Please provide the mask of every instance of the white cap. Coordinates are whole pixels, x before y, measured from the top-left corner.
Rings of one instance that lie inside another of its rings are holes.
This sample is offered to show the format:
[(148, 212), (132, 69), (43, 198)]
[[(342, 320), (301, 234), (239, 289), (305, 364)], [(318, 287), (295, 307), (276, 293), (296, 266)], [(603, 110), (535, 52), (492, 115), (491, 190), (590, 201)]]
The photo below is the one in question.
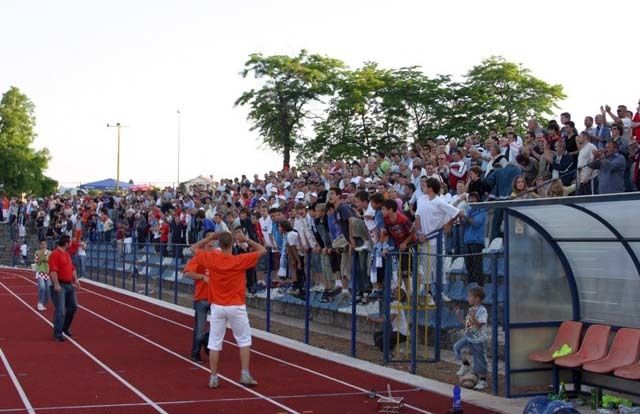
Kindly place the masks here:
[(305, 196), (303, 192), (298, 192), (296, 195), (295, 199), (297, 200), (301, 200), (305, 198)]
[(310, 195), (310, 197), (316, 197), (316, 198), (318, 197), (317, 193), (313, 192), (311, 192)]

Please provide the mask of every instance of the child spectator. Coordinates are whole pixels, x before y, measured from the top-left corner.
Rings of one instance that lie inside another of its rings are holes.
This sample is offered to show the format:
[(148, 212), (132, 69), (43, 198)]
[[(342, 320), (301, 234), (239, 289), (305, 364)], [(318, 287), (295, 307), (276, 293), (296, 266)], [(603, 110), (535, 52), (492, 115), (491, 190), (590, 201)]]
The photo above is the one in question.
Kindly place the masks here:
[(39, 248), (35, 253), (35, 275), (38, 287), (38, 296), (37, 311), (45, 311), (46, 309), (45, 305), (47, 305), (49, 301), (51, 282), (49, 277), (48, 258), (50, 252), (47, 248), (47, 244), (46, 240), (40, 240)]
[[(453, 348), (456, 359), (461, 362), (461, 366), (457, 373), (460, 377), (465, 375), (471, 371), (478, 376), (478, 381), (474, 389), (483, 391), (486, 387), (487, 364), (486, 353), (486, 328), (488, 316), (487, 309), (481, 304), (485, 297), (485, 293), (482, 287), (474, 287), (469, 289), (467, 299), (468, 303), (471, 305), (464, 320), (462, 310), (459, 309), (455, 312), (458, 319), (465, 324), (465, 328), (464, 337), (456, 342)], [(461, 356), (461, 351), (466, 348), (469, 350), (473, 359), (473, 370), (471, 367), (468, 360), (463, 360)]]
[(23, 264), (27, 269), (29, 267), (28, 254), (28, 246), (25, 239), (21, 240), (20, 250), (20, 254), (22, 258)]

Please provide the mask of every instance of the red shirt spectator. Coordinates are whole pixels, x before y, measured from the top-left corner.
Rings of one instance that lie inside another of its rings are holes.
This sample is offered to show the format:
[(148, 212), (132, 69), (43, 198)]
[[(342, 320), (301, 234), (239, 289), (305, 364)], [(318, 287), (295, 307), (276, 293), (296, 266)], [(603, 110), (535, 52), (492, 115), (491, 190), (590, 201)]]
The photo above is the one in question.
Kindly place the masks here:
[(164, 221), (160, 227), (160, 242), (167, 242), (168, 244), (169, 236), (169, 225), (165, 222)]
[(56, 248), (49, 256), (48, 261), (49, 269), (49, 273), (56, 272), (59, 282), (64, 283), (72, 283), (73, 279), (73, 273), (75, 270), (69, 253), (61, 248)]
[[(385, 228), (389, 235), (394, 241), (396, 248), (400, 246), (412, 233), (413, 223), (403, 214), (397, 211), (395, 222), (390, 216), (384, 217), (384, 224)], [(407, 241), (410, 242), (414, 240), (410, 239)]]
[(78, 241), (75, 239), (71, 241), (67, 250), (67, 253), (71, 256), (75, 255), (76, 254), (78, 250), (80, 245)]

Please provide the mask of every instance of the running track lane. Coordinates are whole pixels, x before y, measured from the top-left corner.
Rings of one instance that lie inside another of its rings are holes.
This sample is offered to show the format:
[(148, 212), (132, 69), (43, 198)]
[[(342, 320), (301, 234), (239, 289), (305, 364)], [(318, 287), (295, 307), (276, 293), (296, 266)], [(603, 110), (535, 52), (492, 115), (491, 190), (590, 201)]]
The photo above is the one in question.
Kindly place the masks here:
[[(153, 401), (159, 401), (165, 411), (172, 413), (213, 412), (220, 413), (238, 413), (243, 411), (261, 413), (296, 412), (285, 405), (277, 402), (270, 402), (260, 394), (239, 385), (234, 385), (222, 380), (225, 390), (223, 398), (215, 398), (216, 394), (206, 387), (208, 369), (198, 365), (179, 355), (172, 355), (170, 350), (164, 351), (147, 342), (144, 337), (149, 335), (143, 331), (137, 332), (126, 332), (110, 323), (108, 319), (83, 307), (82, 303), (89, 303), (88, 296), (95, 297), (83, 292), (80, 306), (72, 327), (75, 340), (125, 378), (129, 382), (146, 394)], [(27, 294), (17, 294), (29, 301), (34, 300)], [(86, 405), (86, 402), (73, 402), (69, 406)], [(106, 404), (101, 411), (112, 409)], [(223, 375), (225, 370), (222, 365), (220, 371)], [(125, 315), (125, 319), (131, 317), (129, 310), (129, 315)]]
[[(2, 332), (2, 349), (23, 390), (27, 399), (34, 408), (56, 405), (70, 405), (117, 404), (143, 401), (115, 378), (107, 373), (96, 363), (71, 343), (58, 343), (51, 341), (52, 329), (43, 320), (11, 295), (0, 300), (0, 332)], [(1, 412), (28, 412), (18, 395), (14, 386), (12, 391), (2, 380), (0, 404)], [(7, 285), (24, 286), (26, 282), (0, 278), (0, 291), (8, 293), (11, 288)], [(147, 405), (137, 410), (126, 408), (113, 411), (117, 413), (153, 413), (158, 412)], [(24, 294), (29, 303), (35, 303), (36, 295), (32, 290), (32, 294)], [(100, 381), (89, 380), (99, 376)], [(82, 413), (95, 412), (91, 410), (83, 410)]]
[[(301, 410), (308, 410), (310, 406), (330, 409), (334, 400), (338, 411), (345, 412), (347, 406), (353, 412), (371, 412), (371, 401), (363, 395), (368, 389), (384, 390), (387, 384), (391, 385), (393, 390), (411, 389), (407, 385), (393, 381), (359, 370), (294, 351), (267, 341), (254, 339), (254, 348), (252, 356), (252, 370), (261, 382), (270, 384), (267, 392), (261, 385), (261, 392), (270, 395), (289, 395), (293, 394), (306, 395), (317, 393), (349, 393), (350, 395), (339, 398), (307, 397), (303, 403), (282, 399), (288, 405)], [(186, 352), (185, 348), (190, 337), (192, 318), (174, 311), (117, 293), (91, 285), (87, 290), (93, 292), (107, 303), (100, 305), (116, 309), (113, 304), (118, 303), (128, 305), (127, 309), (141, 312), (148, 317), (144, 323), (147, 327), (150, 322), (149, 318), (162, 322), (154, 332), (162, 332), (169, 330), (171, 334), (161, 334), (158, 340), (164, 343), (172, 342), (178, 351)], [(413, 391), (406, 394), (395, 392), (405, 397), (408, 403), (423, 411), (407, 409), (407, 412), (445, 412), (451, 405), (450, 399), (437, 394)], [(237, 350), (229, 334), (225, 346), (223, 362), (231, 362), (237, 366)], [(487, 413), (491, 411), (472, 406), (464, 407), (470, 413)], [(124, 312), (120, 319), (125, 318), (130, 312)], [(179, 333), (187, 329), (190, 334)], [(358, 407), (362, 407), (365, 411), (360, 411)], [(360, 394), (352, 395), (359, 390)], [(233, 356), (229, 357), (230, 349)], [(276, 357), (281, 355), (283, 360)]]
[[(388, 382), (396, 390), (411, 389), (407, 385), (376, 376), (369, 373), (317, 358), (264, 341), (254, 339), (254, 347), (252, 369), (261, 383), (259, 390), (298, 410), (313, 410), (314, 414), (320, 412), (334, 412), (371, 413), (373, 401), (365, 397), (363, 391), (370, 389), (383, 390)], [(107, 290), (91, 286), (87, 291), (93, 291), (95, 295), (83, 295), (83, 303), (95, 311), (131, 329), (152, 334), (154, 341), (159, 342), (179, 353), (188, 354), (192, 318), (174, 311)], [(406, 408), (406, 412), (444, 412), (450, 405), (450, 399), (433, 393), (412, 391), (405, 393), (394, 393), (404, 396), (409, 404), (423, 409), (414, 410)], [(237, 349), (227, 342), (221, 364), (225, 366), (230, 362), (232, 371), (237, 371)], [(486, 413), (490, 411), (471, 406), (464, 406), (470, 413)], [(347, 395), (326, 397), (312, 396), (321, 393), (341, 393)], [(141, 318), (131, 316), (132, 306), (140, 313)], [(305, 395), (313, 394), (304, 398), (287, 398), (286, 395)], [(101, 299), (96, 301), (90, 300), (91, 296)], [(282, 356), (285, 361), (271, 355)], [(113, 305), (120, 302), (120, 306)]]

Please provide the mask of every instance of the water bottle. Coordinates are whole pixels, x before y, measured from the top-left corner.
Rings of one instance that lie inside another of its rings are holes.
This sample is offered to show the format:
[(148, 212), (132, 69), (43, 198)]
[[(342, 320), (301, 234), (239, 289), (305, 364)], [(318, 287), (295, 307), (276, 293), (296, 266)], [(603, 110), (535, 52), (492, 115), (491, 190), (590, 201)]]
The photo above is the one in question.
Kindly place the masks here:
[(463, 414), (463, 411), (461, 399), (461, 389), (459, 385), (455, 385), (453, 389), (453, 402), (452, 407), (448, 412), (448, 414)]

